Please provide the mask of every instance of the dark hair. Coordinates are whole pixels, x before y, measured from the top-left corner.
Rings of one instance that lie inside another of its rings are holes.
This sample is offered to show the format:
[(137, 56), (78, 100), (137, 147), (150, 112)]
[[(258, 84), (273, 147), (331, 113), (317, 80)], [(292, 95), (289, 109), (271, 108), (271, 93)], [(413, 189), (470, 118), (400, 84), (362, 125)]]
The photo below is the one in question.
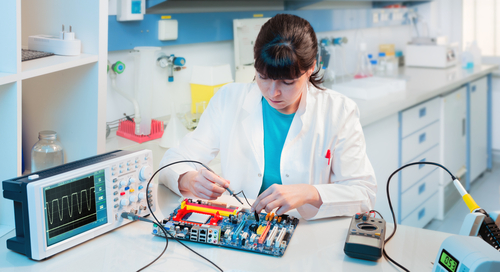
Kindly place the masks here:
[[(258, 72), (273, 80), (284, 79), (294, 79), (300, 77), (304, 72), (313, 66), (317, 56), (318, 48), (318, 43), (314, 30), (308, 21), (295, 15), (287, 14), (277, 14), (263, 25), (256, 39), (254, 48), (255, 68)], [(309, 79), (311, 84), (320, 89), (324, 89), (319, 86), (323, 81), (322, 77), (318, 77), (319, 70), (313, 72)]]

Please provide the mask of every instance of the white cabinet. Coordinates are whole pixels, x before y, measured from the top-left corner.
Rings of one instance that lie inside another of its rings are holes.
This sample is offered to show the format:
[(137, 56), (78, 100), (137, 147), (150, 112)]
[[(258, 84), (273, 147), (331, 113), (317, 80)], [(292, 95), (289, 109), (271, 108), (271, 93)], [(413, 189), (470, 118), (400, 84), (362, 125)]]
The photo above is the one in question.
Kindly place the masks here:
[[(0, 156), (0, 182), (22, 174), (22, 159), (29, 171), (31, 147), (37, 140), (39, 130), (55, 130), (65, 150), (66, 161), (73, 161), (103, 152), (105, 148), (105, 123), (106, 87), (108, 2), (99, 0), (76, 1), (46, 0), (12, 0), (3, 2), (0, 11), (0, 34), (2, 38), (0, 45), (0, 113), (3, 118), (0, 140), (2, 144), (2, 156)], [(27, 48), (29, 35), (43, 34), (58, 36), (64, 23), (67, 31), (70, 25), (82, 44), (82, 54), (76, 57), (54, 56), (21, 62), (21, 48)], [(0, 198), (0, 230), (14, 226), (12, 201)]]
[[(377, 183), (377, 198), (375, 206), (375, 210), (380, 212), (388, 222), (393, 222), (388, 204), (386, 190), (387, 180), (391, 173), (395, 171), (398, 167), (398, 128), (399, 126), (397, 113), (362, 128), (364, 133), (367, 148), (366, 152), (375, 172)], [(390, 191), (391, 201), (396, 213), (398, 212), (399, 193), (399, 176), (395, 175), (391, 180), (390, 185)]]
[(469, 88), (469, 106), (470, 126), (469, 153), (470, 174), (468, 180), (470, 184), (487, 169), (487, 117), (487, 90), (488, 92), (487, 77), (480, 78), (482, 79), (471, 82)]
[[(412, 162), (421, 162), (430, 161), (434, 162), (439, 160), (440, 130), (440, 98), (435, 98), (428, 101), (403, 111), (400, 114), (400, 154), (399, 167)], [(398, 223), (419, 227), (425, 226), (437, 213), (437, 209), (431, 209), (428, 207), (436, 207), (431, 203), (437, 202), (437, 196), (439, 180), (439, 175), (435, 166), (427, 165), (412, 165), (400, 171), (400, 199), (399, 204)]]
[[(440, 163), (444, 165), (454, 175), (465, 181), (466, 165), (466, 128), (467, 112), (466, 108), (467, 98), (466, 94), (467, 88), (463, 87), (451, 93), (443, 96), (441, 100), (442, 104), (441, 118), (442, 122), (441, 133), (441, 156)], [(439, 197), (439, 205), (437, 219), (443, 220), (446, 214), (456, 202), (460, 200), (460, 196), (453, 184), (451, 182), (451, 178), (449, 174), (443, 170), (439, 170), (441, 174), (440, 180)]]

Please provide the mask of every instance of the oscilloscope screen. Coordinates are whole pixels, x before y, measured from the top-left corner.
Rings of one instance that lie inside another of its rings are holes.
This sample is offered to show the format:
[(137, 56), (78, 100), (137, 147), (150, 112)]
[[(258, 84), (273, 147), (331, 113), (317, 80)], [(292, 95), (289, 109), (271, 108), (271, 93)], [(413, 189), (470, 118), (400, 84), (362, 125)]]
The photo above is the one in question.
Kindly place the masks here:
[(63, 182), (50, 186), (44, 188), (45, 210), (47, 245), (51, 245), (103, 224), (107, 222), (105, 190), (104, 170), (83, 177)]

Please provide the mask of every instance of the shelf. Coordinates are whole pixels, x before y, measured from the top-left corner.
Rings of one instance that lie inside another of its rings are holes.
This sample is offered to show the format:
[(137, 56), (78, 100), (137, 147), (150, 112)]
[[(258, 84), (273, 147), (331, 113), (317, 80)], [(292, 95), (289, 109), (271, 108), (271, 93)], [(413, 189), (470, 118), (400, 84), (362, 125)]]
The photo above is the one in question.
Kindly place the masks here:
[(78, 56), (52, 56), (28, 61), (22, 62), (22, 66), (21, 79), (26, 79), (63, 70), (80, 66), (91, 63), (94, 63), (98, 61), (98, 55), (82, 54)]
[(8, 84), (11, 83), (16, 82), (18, 78), (17, 74), (8, 73), (4, 73), (0, 72), (0, 85)]

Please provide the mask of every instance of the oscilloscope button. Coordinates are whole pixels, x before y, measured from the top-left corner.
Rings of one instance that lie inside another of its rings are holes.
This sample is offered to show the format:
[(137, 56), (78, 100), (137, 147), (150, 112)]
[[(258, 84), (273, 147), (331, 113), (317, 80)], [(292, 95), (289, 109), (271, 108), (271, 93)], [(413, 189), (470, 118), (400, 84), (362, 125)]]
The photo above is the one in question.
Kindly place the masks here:
[(118, 191), (116, 191), (112, 194), (115, 195), (119, 194), (118, 193)]
[(136, 158), (135, 163), (138, 163), (140, 161), (137, 159)]
[(120, 163), (119, 167), (122, 168), (123, 168), (123, 163)]
[(132, 163), (129, 162), (127, 162), (127, 166), (128, 166)]
[(125, 192), (121, 192), (120, 194), (121, 196), (125, 195)]
[(113, 189), (117, 189), (118, 187), (119, 186), (115, 185), (114, 184)]
[(128, 186), (123, 189), (126, 191), (130, 189), (130, 187), (129, 187)]
[(144, 188), (142, 185), (139, 185), (138, 188), (138, 190), (140, 190)]

